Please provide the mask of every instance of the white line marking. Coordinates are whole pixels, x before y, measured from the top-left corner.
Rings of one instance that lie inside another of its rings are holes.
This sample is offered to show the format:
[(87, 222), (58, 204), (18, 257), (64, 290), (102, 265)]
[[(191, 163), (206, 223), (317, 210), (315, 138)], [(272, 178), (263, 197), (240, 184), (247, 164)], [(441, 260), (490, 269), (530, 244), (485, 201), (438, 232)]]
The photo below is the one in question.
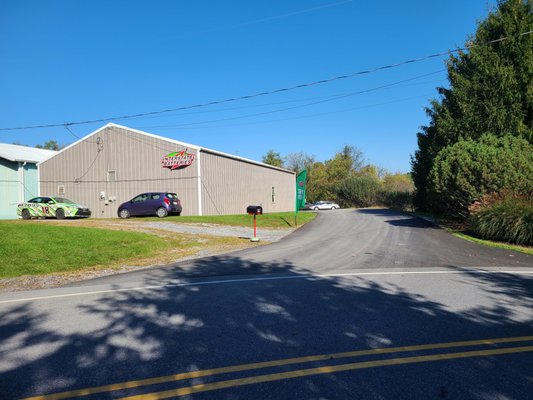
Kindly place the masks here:
[(333, 277), (368, 276), (378, 275), (418, 275), (441, 274), (462, 274), (470, 272), (489, 274), (533, 274), (533, 270), (489, 270), (469, 269), (458, 271), (448, 270), (426, 271), (412, 271), (368, 272), (341, 273), (333, 274), (312, 274), (274, 277), (265, 277), (221, 280), (211, 281), (189, 282), (128, 288), (123, 288), (65, 294), (6, 300), (0, 301), (0, 304), (6, 304), (20, 302), (50, 299), (71, 297), (109, 293), (135, 291), (141, 291), (168, 288), (208, 285), (230, 283), (240, 283), (277, 280), (322, 278)]

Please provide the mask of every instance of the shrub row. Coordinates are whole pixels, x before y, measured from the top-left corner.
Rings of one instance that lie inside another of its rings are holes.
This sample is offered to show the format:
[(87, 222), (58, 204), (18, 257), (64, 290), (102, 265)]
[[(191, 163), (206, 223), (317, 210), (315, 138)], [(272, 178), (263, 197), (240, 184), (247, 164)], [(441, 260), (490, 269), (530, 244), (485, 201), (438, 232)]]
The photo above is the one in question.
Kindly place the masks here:
[(411, 192), (389, 190), (383, 189), (380, 181), (372, 177), (364, 176), (357, 176), (355, 177), (350, 177), (342, 181), (337, 191), (337, 197), (339, 202), (346, 207), (360, 207), (383, 206), (405, 210), (412, 208), (412, 201), (413, 197)]
[(413, 193), (409, 192), (401, 191), (382, 191), (380, 200), (381, 204), (389, 208), (413, 211)]
[(513, 243), (523, 245), (533, 245), (533, 201), (529, 198), (520, 198), (512, 197), (494, 203), (480, 209), (474, 214), (470, 218), (471, 227), (476, 234), (484, 239)]

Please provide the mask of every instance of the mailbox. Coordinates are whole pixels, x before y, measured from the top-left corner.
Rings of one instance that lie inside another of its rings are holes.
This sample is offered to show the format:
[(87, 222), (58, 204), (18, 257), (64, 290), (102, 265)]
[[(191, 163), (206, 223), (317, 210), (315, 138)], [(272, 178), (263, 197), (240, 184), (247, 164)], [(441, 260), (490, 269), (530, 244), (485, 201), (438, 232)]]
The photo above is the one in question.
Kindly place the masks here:
[(247, 207), (247, 213), (250, 215), (262, 215), (263, 213), (263, 211), (262, 206), (257, 206), (251, 205)]

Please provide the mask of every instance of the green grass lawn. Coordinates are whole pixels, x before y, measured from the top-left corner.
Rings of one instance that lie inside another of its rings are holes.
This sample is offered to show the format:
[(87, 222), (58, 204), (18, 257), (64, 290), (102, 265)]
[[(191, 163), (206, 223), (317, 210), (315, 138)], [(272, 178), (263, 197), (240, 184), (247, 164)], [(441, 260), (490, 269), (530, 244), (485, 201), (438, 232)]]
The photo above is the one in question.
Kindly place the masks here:
[(55, 272), (64, 272), (78, 270), (96, 265), (109, 264), (118, 261), (150, 256), (172, 246), (172, 242), (163, 238), (148, 234), (128, 231), (116, 231), (103, 229), (56, 226), (32, 223), (25, 224), (21, 223), (0, 222), (0, 278), (7, 278), (25, 275), (37, 275)]
[(507, 243), (497, 242), (481, 239), (463, 232), (452, 232), (453, 235), (459, 238), (490, 247), (502, 248), (503, 249), (516, 251), (531, 255), (533, 255), (533, 248), (531, 247), (516, 245)]
[[(239, 238), (211, 238), (206, 242), (205, 237), (202, 242), (194, 235), (173, 235), (165, 237), (128, 230), (114, 230), (91, 227), (68, 226), (26, 221), (0, 221), (0, 279), (16, 277), (24, 275), (38, 275), (79, 271), (89, 268), (113, 267), (125, 262), (146, 264), (146, 262), (169, 262), (183, 256), (190, 255), (203, 248), (220, 248), (226, 246), (242, 246)], [(225, 216), (185, 217), (170, 216), (162, 221), (186, 222), (207, 223), (238, 226), (252, 226), (254, 217), (247, 215), (231, 215)], [(294, 213), (274, 213), (257, 216), (259, 227), (281, 228), (294, 226)], [(317, 215), (311, 212), (299, 212), (298, 217), (298, 226), (308, 222)], [(152, 218), (158, 222), (162, 219)]]
[[(143, 220), (166, 221), (192, 223), (208, 223), (235, 226), (244, 226), (248, 227), (253, 226), (253, 216), (246, 214), (241, 214), (237, 215), (203, 216), (170, 216), (164, 219), (156, 218), (143, 218)], [(258, 227), (269, 228), (286, 228), (295, 226), (294, 212), (284, 212), (282, 213), (270, 213), (257, 216), (257, 223)], [(307, 211), (298, 213), (298, 226), (302, 225), (310, 221), (316, 217), (316, 213)]]

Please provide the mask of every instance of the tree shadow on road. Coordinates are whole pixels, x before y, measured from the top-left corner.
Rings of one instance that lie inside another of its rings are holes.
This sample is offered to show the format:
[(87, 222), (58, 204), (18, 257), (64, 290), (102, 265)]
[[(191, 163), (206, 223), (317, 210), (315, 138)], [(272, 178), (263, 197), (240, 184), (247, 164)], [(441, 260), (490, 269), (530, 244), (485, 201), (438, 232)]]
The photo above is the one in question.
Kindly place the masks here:
[(394, 218), (384, 221), (394, 226), (416, 228), (427, 228), (440, 229), (434, 224), (422, 218), (414, 216), (401, 211), (386, 209), (360, 209), (355, 211), (361, 214)]
[[(0, 392), (7, 398), (14, 398), (218, 367), (271, 360), (372, 348), (515, 336), (533, 335), (531, 312), (518, 315), (512, 311), (516, 305), (531, 307), (533, 278), (506, 274), (478, 275), (467, 270), (457, 280), (467, 290), (472, 285), (479, 290), (487, 285), (489, 295), (502, 297), (494, 307), (460, 309), (443, 301), (440, 295), (412, 293), (400, 284), (380, 283), (367, 277), (319, 277), (298, 266), (287, 263), (253, 263), (234, 255), (195, 261), (193, 270), (172, 269), (147, 272), (143, 286), (160, 285), (153, 289), (106, 293), (96, 297), (76, 297), (64, 301), (65, 310), (61, 315), (51, 311), (48, 301), (4, 306), (0, 321), (0, 349), (3, 355), (0, 364)], [(285, 399), (332, 399), (357, 398), (366, 399), (461, 398), (528, 398), (533, 377), (533, 360), (530, 354), (520, 356), (519, 362), (507, 362), (509, 356), (490, 357), (352, 371), (197, 394), (193, 398), (239, 399), (262, 398)], [(239, 377), (243, 374), (227, 374), (127, 390), (102, 393), (89, 398), (105, 399)], [(228, 271), (228, 278), (218, 279), (218, 284), (193, 283), (195, 276), (209, 276), (221, 268)], [(247, 282), (235, 282), (229, 275), (248, 273)], [(314, 362), (291, 367), (297, 369), (321, 366), (324, 362)], [(276, 278), (253, 281), (253, 274), (261, 273), (263, 278)], [(336, 363), (359, 361), (351, 358)], [(91, 327), (87, 331), (80, 328), (82, 324)], [(191, 284), (179, 287), (177, 281)], [(253, 373), (272, 373), (268, 370)]]

